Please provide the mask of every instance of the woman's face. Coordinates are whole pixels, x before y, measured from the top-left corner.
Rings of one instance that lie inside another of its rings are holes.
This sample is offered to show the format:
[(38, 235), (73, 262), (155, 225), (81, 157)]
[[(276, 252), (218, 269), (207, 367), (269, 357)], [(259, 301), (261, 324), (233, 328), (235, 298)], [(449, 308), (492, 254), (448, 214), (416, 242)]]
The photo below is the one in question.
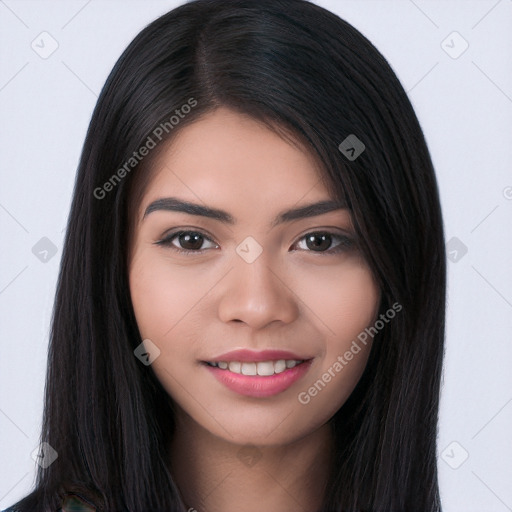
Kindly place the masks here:
[[(131, 296), (138, 326), (145, 347), (154, 358), (152, 369), (178, 407), (179, 414), (217, 436), (236, 443), (265, 445), (289, 443), (315, 431), (333, 416), (350, 395), (365, 368), (371, 345), (371, 337), (364, 345), (357, 336), (376, 319), (381, 293), (354, 242), (355, 235), (348, 210), (337, 205), (319, 212), (303, 207), (332, 200), (312, 157), (251, 118), (222, 107), (181, 130), (161, 156), (139, 208), (130, 252), (129, 277)], [(180, 201), (193, 204), (184, 212)]]

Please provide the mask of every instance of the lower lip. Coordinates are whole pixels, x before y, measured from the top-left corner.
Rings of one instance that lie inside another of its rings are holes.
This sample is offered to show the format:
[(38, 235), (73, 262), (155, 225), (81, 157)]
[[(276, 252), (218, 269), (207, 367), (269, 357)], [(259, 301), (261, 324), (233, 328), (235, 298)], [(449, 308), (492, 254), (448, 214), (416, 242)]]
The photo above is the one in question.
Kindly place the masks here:
[(235, 373), (228, 370), (224, 370), (204, 363), (206, 367), (214, 376), (217, 380), (233, 391), (244, 396), (257, 397), (269, 397), (280, 393), (286, 390), (305, 375), (311, 365), (312, 360), (308, 360), (292, 368), (287, 369), (281, 373), (270, 376), (249, 376)]

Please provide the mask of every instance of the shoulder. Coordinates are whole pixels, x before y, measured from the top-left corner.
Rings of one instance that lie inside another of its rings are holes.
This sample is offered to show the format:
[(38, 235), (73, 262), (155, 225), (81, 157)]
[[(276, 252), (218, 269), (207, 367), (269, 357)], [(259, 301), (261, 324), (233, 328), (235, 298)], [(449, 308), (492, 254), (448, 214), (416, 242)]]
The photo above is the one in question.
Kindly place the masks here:
[[(96, 512), (96, 507), (85, 498), (75, 493), (66, 495), (62, 502), (61, 507), (54, 512)], [(21, 501), (0, 512), (26, 512), (34, 509), (29, 506), (28, 508), (21, 505)]]
[[(16, 505), (11, 506), (6, 509), (1, 511), (0, 512), (27, 512), (31, 509), (27, 508), (20, 508)], [(59, 508), (54, 512), (65, 512), (61, 509), (63, 508)]]
[[(28, 509), (26, 508), (19, 508), (17, 504), (0, 511), (1, 512), (27, 512)], [(60, 508), (57, 512), (61, 512)]]

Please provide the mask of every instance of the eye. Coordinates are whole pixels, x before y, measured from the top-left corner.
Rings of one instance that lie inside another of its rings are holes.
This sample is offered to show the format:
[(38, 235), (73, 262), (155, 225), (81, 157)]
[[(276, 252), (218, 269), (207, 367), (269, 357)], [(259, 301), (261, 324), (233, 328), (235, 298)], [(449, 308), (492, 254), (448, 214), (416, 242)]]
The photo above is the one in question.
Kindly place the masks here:
[[(318, 232), (311, 232), (302, 237), (297, 244), (298, 245), (302, 244), (301, 250), (305, 250), (309, 252), (314, 252), (334, 254), (346, 250), (354, 248), (355, 244), (353, 239), (345, 235), (324, 231), (320, 231)], [(338, 243), (333, 246), (333, 239), (337, 239)]]
[[(334, 254), (354, 248), (355, 244), (354, 240), (346, 235), (325, 231), (319, 231), (317, 232), (311, 232), (303, 236), (295, 245), (301, 245), (300, 250), (311, 252)], [(219, 246), (209, 237), (205, 234), (199, 231), (185, 230), (181, 230), (172, 233), (160, 240), (154, 243), (161, 246), (168, 247), (182, 254), (199, 254), (210, 248), (218, 248)], [(206, 240), (211, 243), (210, 247), (202, 247)], [(338, 243), (333, 244), (333, 240), (338, 240)]]
[[(200, 248), (206, 240), (213, 244), (213, 248), (218, 248), (218, 245), (213, 242), (208, 236), (198, 231), (183, 231), (185, 230), (172, 233), (163, 239), (155, 242), (156, 245), (167, 246), (181, 253), (187, 254), (194, 253), (201, 253), (204, 249)], [(178, 245), (174, 243), (176, 241)]]

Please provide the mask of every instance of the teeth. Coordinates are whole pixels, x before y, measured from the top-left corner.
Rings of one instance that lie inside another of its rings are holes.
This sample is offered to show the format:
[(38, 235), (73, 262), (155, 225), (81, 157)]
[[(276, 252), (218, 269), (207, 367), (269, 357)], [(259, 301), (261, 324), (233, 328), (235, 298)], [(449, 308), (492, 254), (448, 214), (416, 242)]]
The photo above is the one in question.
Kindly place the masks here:
[(283, 372), (286, 368), (286, 361), (284, 360), (279, 360), (274, 362), (274, 370), (276, 374)]
[(255, 363), (251, 363), (243, 362), (241, 366), (241, 373), (244, 375), (248, 375), (252, 376), (257, 374), (257, 364)]
[(239, 362), (230, 362), (229, 365), (229, 370), (234, 373), (241, 373), (241, 363)]
[(287, 369), (290, 369), (303, 362), (302, 360), (279, 360), (275, 361), (253, 362), (242, 362), (234, 361), (228, 362), (224, 361), (216, 362), (208, 362), (209, 365), (225, 370), (229, 368), (229, 371), (239, 374), (251, 376), (269, 376), (281, 373)]
[(256, 366), (257, 366), (257, 374), (261, 376), (269, 376), (274, 374), (274, 366), (273, 362), (268, 361), (270, 362), (258, 362)]

